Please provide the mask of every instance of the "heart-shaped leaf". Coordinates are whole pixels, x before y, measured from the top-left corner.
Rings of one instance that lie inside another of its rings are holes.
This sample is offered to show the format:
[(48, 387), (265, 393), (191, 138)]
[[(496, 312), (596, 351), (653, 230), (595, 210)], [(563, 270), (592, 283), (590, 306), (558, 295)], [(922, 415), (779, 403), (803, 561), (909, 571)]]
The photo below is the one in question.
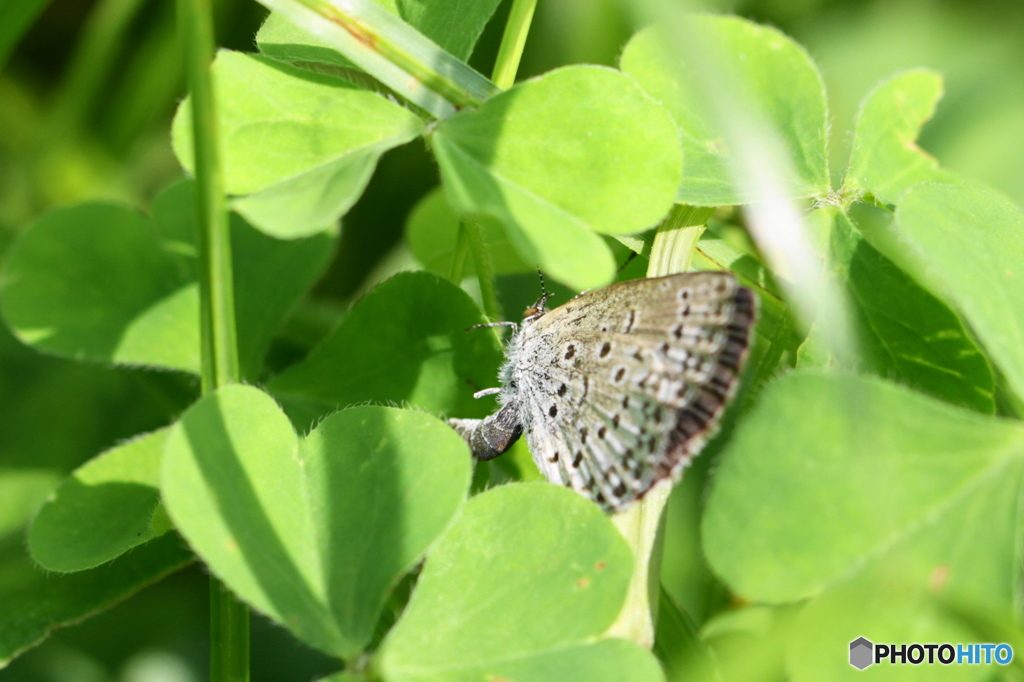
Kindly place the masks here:
[(451, 283), (427, 272), (408, 272), (397, 275), (368, 293), (310, 356), (269, 382), (268, 389), (282, 399), (295, 424), (304, 425), (335, 409), (369, 401), (415, 405), (430, 412), (462, 417), (483, 416), (493, 409), (493, 402), (474, 400), (471, 395), (481, 387), (494, 386), (501, 353), (494, 335), (486, 330), (468, 330), (473, 325), (487, 321), (469, 296)]
[[(382, 153), (421, 134), (422, 124), (415, 115), (375, 93), (359, 88), (350, 82), (253, 55), (222, 51), (212, 65), (226, 192), (240, 196), (232, 201), (232, 207), (259, 229), (283, 239), (316, 234), (341, 217), (361, 195)], [(175, 153), (187, 169), (194, 170), (189, 99), (178, 110), (173, 127)]]
[(943, 90), (942, 77), (933, 72), (920, 69), (899, 74), (876, 86), (863, 100), (856, 124), (850, 162), (844, 181), (844, 191), (867, 191), (886, 203), (897, 203), (900, 195), (913, 185), (923, 182), (955, 182), (955, 175), (938, 168), (938, 162), (917, 146), (916, 141), (923, 125), (932, 117)]
[(577, 291), (609, 283), (616, 267), (607, 247), (597, 233), (629, 234), (652, 227), (668, 212), (679, 181), (682, 161), (677, 133), (667, 112), (643, 93), (632, 80), (609, 68), (587, 66), (561, 68), (523, 83), (486, 101), (479, 109), (465, 111), (440, 123), (431, 136), (447, 198), (460, 215), (489, 214), (503, 222), (524, 261), (536, 264)]
[(470, 460), (464, 442), (445, 424), (425, 414), (380, 407), (361, 407), (340, 411), (323, 420), (305, 439), (299, 440), (287, 418), (270, 397), (254, 388), (235, 385), (210, 393), (190, 408), (168, 434), (161, 487), (170, 517), (196, 551), (235, 593), (318, 649), (347, 659), (359, 654), (369, 641), (391, 585), (415, 564), (463, 503), (470, 479)]
[[(787, 189), (794, 198), (825, 194), (830, 188), (826, 148), (828, 120), (824, 86), (817, 67), (802, 47), (777, 30), (734, 17), (718, 16), (694, 16), (681, 23), (675, 35), (665, 27), (655, 26), (638, 33), (628, 42), (621, 59), (621, 68), (670, 111), (682, 136), (686, 167), (677, 195), (678, 202), (701, 206), (737, 205), (751, 201), (735, 183), (734, 155), (725, 141), (724, 132), (714, 102), (715, 98), (733, 98), (735, 106), (752, 107), (771, 126), (782, 142), (793, 172), (792, 186)], [(708, 92), (711, 87), (723, 88), (722, 82), (706, 83), (713, 73), (724, 73), (741, 92)], [(681, 41), (691, 40), (697, 47), (689, 50), (680, 48)]]
[(153, 513), (159, 503), (159, 473), (166, 431), (160, 430), (137, 438), (97, 456), (76, 471), (58, 487), (40, 510), (33, 522), (29, 536), (29, 549), (34, 560), (50, 571), (77, 571), (98, 566), (157, 536), (151, 525)]
[[(154, 200), (152, 222), (127, 207), (111, 204), (81, 204), (50, 213), (29, 227), (12, 246), (5, 265), (2, 307), (7, 322), (22, 341), (44, 351), (81, 360), (172, 368), (199, 373), (199, 320), (195, 257), (195, 188), (189, 181), (172, 184)], [(262, 234), (234, 216), (231, 223), (240, 361), (245, 377), (258, 377), (263, 356), (280, 322), (317, 277), (329, 259), (335, 236), (324, 232), (302, 240), (281, 241)]]
[(662, 680), (661, 671), (651, 655), (633, 644), (617, 640), (594, 641), (615, 619), (624, 600), (632, 564), (629, 547), (601, 510), (570, 490), (541, 482), (501, 486), (473, 498), (430, 555), (408, 607), (383, 644), (379, 656), (380, 669), (388, 682), (455, 682), (494, 679), (537, 681), (573, 679), (600, 680)]

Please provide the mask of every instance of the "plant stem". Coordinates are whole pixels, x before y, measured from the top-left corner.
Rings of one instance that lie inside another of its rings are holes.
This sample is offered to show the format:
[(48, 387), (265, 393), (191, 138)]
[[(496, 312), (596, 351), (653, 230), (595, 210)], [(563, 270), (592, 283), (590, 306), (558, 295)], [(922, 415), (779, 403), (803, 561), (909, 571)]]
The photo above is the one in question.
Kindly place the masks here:
[(482, 230), (479, 216), (470, 216), (462, 220), (462, 229), (465, 234), (473, 260), (479, 284), (484, 311), (491, 320), (495, 321), (501, 319), (501, 312), (497, 297), (495, 285), (495, 275), (493, 263), (483, 241)]
[(460, 221), (457, 230), (456, 242), (452, 257), (452, 262), (449, 271), (449, 280), (457, 286), (462, 282), (466, 259), (469, 254), (469, 238), (465, 221)]
[(511, 87), (514, 83), (536, 7), (536, 0), (514, 0), (510, 12), (503, 35), (492, 76), (494, 83), (503, 90)]
[(215, 682), (246, 682), (249, 678), (250, 653), (249, 620), (249, 612), (247, 607), (236, 599), (217, 579), (211, 576), (210, 581), (210, 610), (211, 644), (210, 679)]
[[(219, 160), (214, 97), (210, 68), (214, 47), (211, 0), (178, 0), (178, 16), (181, 29), (185, 64), (192, 100), (192, 121), (197, 191), (197, 247), (199, 266), (202, 370), (201, 375), (203, 393), (207, 393), (240, 379), (235, 320), (229, 221)], [(211, 577), (210, 598), (211, 620), (211, 662), (210, 679), (216, 682), (246, 682), (249, 677), (249, 618), (247, 608), (236, 600), (216, 579)]]
[(211, 0), (179, 0), (179, 5), (187, 74), (191, 95), (199, 225), (197, 244), (199, 263), (202, 351), (202, 384), (204, 393), (240, 379), (235, 322), (230, 231), (217, 143), (217, 126), (210, 64), (213, 54), (213, 32), (211, 14)]
[[(453, 268), (453, 276), (461, 271), (467, 245), (472, 255), (485, 313), (492, 321), (500, 319), (501, 313), (496, 293), (494, 267), (484, 244), (479, 218), (472, 216), (462, 220), (460, 224)], [(536, 5), (536, 0), (514, 0), (494, 68), (493, 79), (498, 88), (508, 89), (514, 82)]]
[[(608, 635), (629, 639), (649, 649), (653, 646), (659, 599), (661, 560), (663, 549), (664, 510), (672, 488), (672, 481), (662, 481), (649, 491), (641, 501), (625, 511), (612, 517), (613, 522), (626, 539), (633, 552), (635, 562), (633, 575), (625, 603), (616, 621), (608, 631)], [(713, 209), (676, 205), (659, 227), (652, 246), (647, 276), (652, 277), (686, 271), (689, 267), (691, 255)]]

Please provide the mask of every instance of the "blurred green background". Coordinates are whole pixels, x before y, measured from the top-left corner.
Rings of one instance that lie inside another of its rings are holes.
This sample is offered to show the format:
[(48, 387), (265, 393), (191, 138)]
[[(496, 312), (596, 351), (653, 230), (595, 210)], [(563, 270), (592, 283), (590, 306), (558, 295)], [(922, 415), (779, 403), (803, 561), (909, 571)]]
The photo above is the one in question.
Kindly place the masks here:
[[(185, 89), (175, 32), (174, 2), (150, 0), (5, 0), (0, 13), (0, 250), (28, 223), (52, 208), (85, 200), (114, 199), (147, 208), (155, 192), (181, 173), (170, 149), (169, 120)], [(776, 26), (805, 46), (823, 71), (832, 109), (832, 160), (842, 171), (858, 102), (876, 82), (902, 69), (925, 65), (946, 75), (946, 95), (919, 142), (948, 168), (985, 182), (1024, 205), (1024, 4), (1017, 0), (989, 0), (967, 4), (950, 0), (752, 0), (748, 2), (690, 3), (691, 9), (733, 13)], [(123, 438), (168, 422), (189, 402), (197, 386), (175, 375), (92, 367), (37, 355), (0, 330), (0, 469), (37, 480), (32, 497), (40, 499), (67, 471)], [(206, 679), (208, 581), (202, 568), (192, 566), (86, 623), (62, 630), (0, 672), (0, 680), (81, 682), (182, 682)], [(333, 266), (315, 290), (317, 319), (331, 319), (379, 269), (402, 259), (399, 249), (405, 219), (414, 203), (437, 183), (437, 172), (420, 141), (386, 154), (366, 194), (346, 218)], [(627, 0), (541, 0), (519, 75), (528, 77), (570, 62), (613, 64), (633, 28)], [(667, 589), (699, 625), (729, 600), (702, 564), (696, 528), (710, 454), (702, 457), (677, 490), (671, 503), (663, 573)], [(333, 664), (259, 617), (253, 623), (253, 680), (309, 680)], [(218, 40), (225, 47), (250, 51), (265, 9), (250, 0), (216, 0)], [(0, 509), (0, 553), (22, 550), (25, 516), (38, 499), (26, 499)], [(504, 2), (473, 57), (474, 66), (489, 74), (509, 2)]]

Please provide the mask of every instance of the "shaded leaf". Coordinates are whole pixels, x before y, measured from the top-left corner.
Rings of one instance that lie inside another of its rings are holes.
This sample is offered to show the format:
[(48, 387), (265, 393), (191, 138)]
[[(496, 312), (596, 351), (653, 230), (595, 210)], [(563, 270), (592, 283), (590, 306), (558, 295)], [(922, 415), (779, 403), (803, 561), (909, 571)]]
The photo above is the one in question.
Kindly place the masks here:
[(431, 412), (455, 416), (483, 416), (493, 410), (493, 402), (471, 398), (478, 388), (496, 385), (501, 352), (494, 335), (486, 330), (467, 330), (470, 326), (487, 321), (468, 295), (449, 282), (428, 273), (407, 272), (387, 280), (364, 297), (344, 320), (307, 358), (269, 382), (268, 389), (282, 400), (294, 422), (304, 427), (318, 417), (339, 408), (368, 401), (415, 405)]
[(76, 623), (116, 603), (189, 563), (193, 557), (177, 534), (169, 534), (130, 552), (105, 566), (69, 575), (49, 574), (35, 566), (24, 552), (20, 544), (6, 547), (0, 554), (0, 601), (4, 606), (0, 611), (0, 667), (25, 649), (38, 643), (59, 627)]
[(989, 363), (953, 312), (864, 240), (844, 214), (832, 212), (831, 262), (833, 267), (846, 283), (858, 325), (859, 368), (916, 388), (948, 402), (988, 413), (995, 412), (994, 379)]
[(168, 435), (162, 479), (164, 500), (172, 520), (220, 579), (242, 598), (315, 647), (339, 657), (353, 658), (368, 644), (390, 588), (415, 563), (460, 507), (469, 485), (470, 463), (465, 443), (446, 425), (425, 414), (378, 407), (353, 408), (330, 415), (301, 442), (272, 398), (254, 388), (234, 384), (207, 395), (189, 409)]
[(916, 267), (915, 274), (952, 305), (964, 318), (1019, 398), (1024, 396), (1024, 250), (1024, 214), (1002, 197), (982, 189), (939, 185), (921, 185), (906, 192), (896, 212), (895, 231), (903, 242), (906, 256)]
[(166, 431), (162, 430), (142, 436), (99, 455), (78, 469), (56, 489), (34, 519), (29, 535), (29, 548), (33, 559), (48, 570), (65, 572), (83, 570), (100, 565), (157, 536), (151, 526), (151, 520), (159, 501), (159, 472)]

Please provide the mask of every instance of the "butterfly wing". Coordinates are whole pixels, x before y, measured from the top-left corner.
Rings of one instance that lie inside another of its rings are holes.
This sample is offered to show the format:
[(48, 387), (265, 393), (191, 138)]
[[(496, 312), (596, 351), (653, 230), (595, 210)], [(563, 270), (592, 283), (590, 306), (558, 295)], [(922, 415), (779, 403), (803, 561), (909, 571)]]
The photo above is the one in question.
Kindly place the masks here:
[(677, 475), (717, 428), (721, 412), (734, 393), (749, 344), (756, 309), (754, 295), (727, 272), (688, 273), (620, 283), (578, 297), (538, 319), (524, 334), (519, 358), (530, 358), (529, 364), (518, 363), (513, 372), (518, 385), (519, 407), (534, 459), (549, 480), (571, 486), (611, 511), (620, 509), (644, 495), (657, 481)]

